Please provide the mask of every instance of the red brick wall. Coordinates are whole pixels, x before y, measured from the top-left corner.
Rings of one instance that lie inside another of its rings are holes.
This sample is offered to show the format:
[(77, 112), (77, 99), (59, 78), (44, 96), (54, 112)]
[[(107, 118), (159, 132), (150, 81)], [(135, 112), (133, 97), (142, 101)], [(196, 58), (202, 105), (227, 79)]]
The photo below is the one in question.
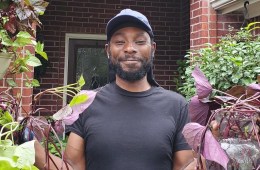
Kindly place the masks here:
[[(33, 89), (25, 86), (26, 80), (27, 82), (26, 77), (31, 81), (33, 78), (34, 70), (31, 66), (30, 68), (31, 72), (30, 72), (19, 74), (12, 75), (8, 74), (8, 70), (5, 76), (1, 81), (0, 79), (0, 92), (6, 91), (9, 87), (10, 88), (7, 83), (6, 80), (13, 78), (15, 81), (17, 85), (17, 86), (7, 91), (7, 93), (20, 100), (20, 105), (21, 107), (19, 109), (20, 116), (22, 116), (29, 113), (31, 111), (32, 101)], [(33, 49), (29, 47), (27, 47), (26, 50), (30, 50), (33, 54)], [(19, 96), (18, 97), (18, 98), (15, 97)]]
[[(42, 30), (38, 31), (38, 35), (42, 35), (49, 58), (49, 64), (45, 75), (40, 78), (41, 87), (34, 90), (34, 94), (45, 89), (63, 85), (64, 69), (65, 41), (65, 33), (105, 34), (105, 27), (108, 20), (122, 9), (129, 8), (140, 11), (147, 16), (153, 28), (157, 45), (157, 50), (154, 63), (154, 70), (155, 76), (160, 85), (168, 89), (174, 89), (173, 78), (173, 72), (177, 69), (176, 60), (182, 58), (189, 46), (189, 14), (188, 16), (189, 10), (188, 0), (141, 0), (111, 0), (107, 1), (103, 0), (91, 0), (86, 2), (79, 0), (72, 0), (68, 1), (60, 0), (52, 0), (47, 8), (45, 15), (41, 19), (43, 26)], [(44, 98), (40, 103), (40, 105), (55, 111), (60, 104), (56, 98), (50, 95)]]
[(243, 14), (228, 14), (222, 15), (217, 13), (210, 5), (210, 1), (206, 0), (190, 0), (190, 13), (191, 17), (190, 22), (191, 23), (190, 28), (191, 33), (190, 31), (191, 36), (190, 41), (190, 48), (192, 49), (196, 49), (202, 47), (206, 43), (212, 43), (212, 44), (216, 43), (219, 38), (223, 35), (225, 35), (228, 31), (228, 27), (231, 26), (235, 28), (235, 29), (239, 29), (242, 25), (244, 20), (243, 18)]

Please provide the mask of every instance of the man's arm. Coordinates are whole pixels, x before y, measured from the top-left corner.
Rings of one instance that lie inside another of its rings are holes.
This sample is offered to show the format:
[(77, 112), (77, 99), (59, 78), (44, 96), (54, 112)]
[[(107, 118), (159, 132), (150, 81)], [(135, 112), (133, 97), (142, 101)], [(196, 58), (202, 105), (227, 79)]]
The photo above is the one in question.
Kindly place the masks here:
[(183, 169), (190, 163), (194, 160), (192, 151), (190, 150), (183, 150), (175, 152), (175, 153), (173, 157), (173, 170), (181, 170)]
[[(70, 170), (85, 170), (85, 149), (84, 141), (81, 137), (76, 134), (72, 132), (69, 136), (67, 144), (64, 155), (64, 160), (68, 163), (69, 169)], [(46, 160), (45, 159), (45, 150), (37, 140), (35, 143), (35, 151), (36, 155), (35, 162), (35, 166), (42, 170), (42, 169), (46, 169), (47, 165), (45, 165)], [(58, 168), (59, 170), (63, 165), (63, 169), (66, 170), (66, 166), (64, 162), (60, 158), (50, 154), (51, 157), (54, 161)], [(50, 166), (49, 170), (55, 170), (57, 169), (50, 159)]]
[[(176, 152), (173, 158), (173, 170), (196, 170), (197, 163), (197, 159), (194, 157), (197, 157), (195, 153), (192, 152), (192, 150), (184, 150)], [(206, 161), (204, 157), (202, 155), (201, 157), (202, 165), (201, 170), (206, 170)]]
[(66, 147), (64, 157), (66, 162), (67, 161), (73, 168), (73, 170), (86, 170), (85, 163), (85, 143), (83, 138), (76, 134), (72, 132), (71, 131), (69, 138), (68, 137), (68, 142)]

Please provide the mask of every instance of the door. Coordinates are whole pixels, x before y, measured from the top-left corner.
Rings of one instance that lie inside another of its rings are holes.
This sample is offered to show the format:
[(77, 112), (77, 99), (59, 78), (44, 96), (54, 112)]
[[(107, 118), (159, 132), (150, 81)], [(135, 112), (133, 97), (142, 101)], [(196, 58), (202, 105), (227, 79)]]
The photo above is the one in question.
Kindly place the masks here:
[(105, 45), (106, 41), (104, 40), (82, 39), (69, 39), (68, 63), (68, 74), (67, 80), (68, 80), (67, 84), (75, 83), (79, 78), (82, 74), (86, 82), (82, 89), (88, 89), (88, 90), (97, 88), (103, 86), (108, 83), (108, 61), (105, 50)]

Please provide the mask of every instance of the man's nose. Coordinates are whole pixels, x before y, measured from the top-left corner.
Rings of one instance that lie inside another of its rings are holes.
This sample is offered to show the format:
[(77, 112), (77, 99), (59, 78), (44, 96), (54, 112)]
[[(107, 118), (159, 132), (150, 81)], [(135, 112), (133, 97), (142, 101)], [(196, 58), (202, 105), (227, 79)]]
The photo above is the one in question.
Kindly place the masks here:
[(127, 53), (135, 53), (137, 50), (135, 45), (134, 42), (128, 42), (125, 44), (124, 51)]

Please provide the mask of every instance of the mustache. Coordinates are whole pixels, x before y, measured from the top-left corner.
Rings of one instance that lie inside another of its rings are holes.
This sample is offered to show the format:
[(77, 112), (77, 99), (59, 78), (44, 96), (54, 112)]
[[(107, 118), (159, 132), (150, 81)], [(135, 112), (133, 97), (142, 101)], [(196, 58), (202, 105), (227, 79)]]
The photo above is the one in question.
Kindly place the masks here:
[(143, 61), (142, 57), (135, 56), (131, 55), (124, 55), (126, 56), (118, 57), (118, 61)]

